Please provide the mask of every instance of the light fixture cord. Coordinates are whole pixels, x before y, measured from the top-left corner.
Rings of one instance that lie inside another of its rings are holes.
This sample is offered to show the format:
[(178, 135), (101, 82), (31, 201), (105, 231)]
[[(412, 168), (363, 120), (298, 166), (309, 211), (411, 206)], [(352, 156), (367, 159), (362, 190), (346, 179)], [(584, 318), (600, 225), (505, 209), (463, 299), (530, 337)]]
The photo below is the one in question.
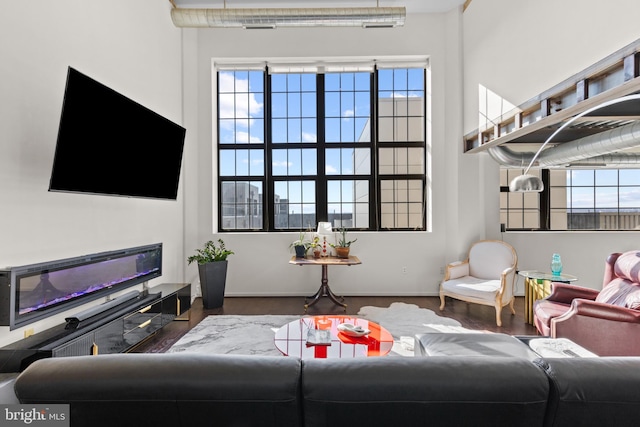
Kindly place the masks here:
[(531, 161), (529, 165), (524, 172), (525, 175), (533, 165), (545, 146), (561, 131), (569, 125), (579, 118), (591, 113), (599, 109), (612, 105), (626, 101), (634, 99), (640, 99), (640, 94), (633, 94), (611, 100), (598, 105), (587, 110), (573, 117), (561, 126), (547, 138), (547, 140), (543, 143), (535, 154)]

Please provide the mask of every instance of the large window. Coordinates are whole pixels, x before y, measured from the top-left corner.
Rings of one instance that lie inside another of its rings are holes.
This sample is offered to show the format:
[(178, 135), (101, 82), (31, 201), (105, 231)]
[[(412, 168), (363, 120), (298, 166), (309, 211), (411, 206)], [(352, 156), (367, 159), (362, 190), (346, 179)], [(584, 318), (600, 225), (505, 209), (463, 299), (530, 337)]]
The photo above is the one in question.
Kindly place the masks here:
[(512, 169), (501, 169), (501, 222), (505, 224), (507, 229), (550, 230), (640, 230), (640, 169), (561, 170), (529, 171), (529, 173), (540, 173), (546, 188), (542, 193), (508, 193), (508, 182), (523, 171)]
[(218, 132), (219, 230), (224, 231), (259, 230), (263, 231), (298, 230), (313, 227), (320, 221), (330, 221), (336, 227), (366, 230), (424, 230), (426, 222), (426, 101), (426, 67), (379, 67), (372, 65), (369, 69), (343, 70), (291, 71), (294, 67), (254, 70), (221, 69), (217, 70), (218, 92)]

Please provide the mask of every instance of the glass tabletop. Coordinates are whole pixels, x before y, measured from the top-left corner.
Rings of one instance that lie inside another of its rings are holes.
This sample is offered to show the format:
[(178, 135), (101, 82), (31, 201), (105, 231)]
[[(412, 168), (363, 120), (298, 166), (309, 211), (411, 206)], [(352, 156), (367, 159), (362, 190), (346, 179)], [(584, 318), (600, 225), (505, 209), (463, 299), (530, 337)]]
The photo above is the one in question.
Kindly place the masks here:
[[(380, 356), (385, 355), (391, 351), (393, 344), (393, 337), (386, 329), (373, 322), (353, 316), (326, 315), (324, 316), (307, 316), (284, 325), (276, 332), (274, 339), (275, 344), (282, 354), (304, 358), (350, 358)], [(309, 329), (329, 330), (330, 339), (326, 345), (307, 345)], [(359, 326), (370, 331), (368, 335), (359, 337), (349, 336), (339, 330), (338, 326), (344, 323)]]
[(518, 274), (526, 278), (542, 280), (556, 281), (563, 282), (567, 282), (576, 281), (577, 277), (572, 275), (564, 274), (553, 274), (548, 272), (544, 272), (532, 270), (525, 271), (518, 271)]

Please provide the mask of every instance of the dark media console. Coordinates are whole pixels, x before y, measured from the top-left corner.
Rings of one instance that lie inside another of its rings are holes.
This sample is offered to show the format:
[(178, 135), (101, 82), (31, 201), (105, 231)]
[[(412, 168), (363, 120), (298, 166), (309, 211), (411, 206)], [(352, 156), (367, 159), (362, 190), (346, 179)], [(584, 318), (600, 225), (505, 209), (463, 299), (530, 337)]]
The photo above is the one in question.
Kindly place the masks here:
[(83, 315), (69, 318), (67, 322), (4, 347), (0, 348), (0, 372), (20, 372), (34, 361), (42, 358), (119, 353), (130, 351), (138, 344), (172, 321), (178, 319), (183, 319), (191, 305), (191, 283), (168, 283), (152, 287), (136, 295), (132, 294), (128, 295), (121, 304), (113, 304), (105, 303), (106, 310), (90, 313), (90, 322), (82, 322)]

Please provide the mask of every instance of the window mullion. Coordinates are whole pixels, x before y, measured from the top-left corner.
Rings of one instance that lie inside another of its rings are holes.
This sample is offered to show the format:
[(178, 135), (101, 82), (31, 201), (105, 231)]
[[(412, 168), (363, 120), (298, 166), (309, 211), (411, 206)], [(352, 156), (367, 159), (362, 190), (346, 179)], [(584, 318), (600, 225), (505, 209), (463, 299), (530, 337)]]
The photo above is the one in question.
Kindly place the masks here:
[(543, 182), (544, 188), (540, 195), (540, 207), (539, 211), (540, 219), (540, 228), (543, 230), (548, 230), (551, 228), (550, 219), (550, 207), (551, 203), (550, 188), (551, 188), (550, 181), (550, 173), (549, 169), (541, 169), (541, 178)]
[(378, 151), (379, 147), (378, 140), (378, 93), (377, 89), (378, 85), (378, 76), (377, 67), (375, 67), (371, 75), (370, 92), (370, 120), (374, 123), (370, 126), (371, 134), (371, 163), (372, 179), (370, 179), (369, 188), (370, 202), (369, 221), (372, 226), (371, 228), (377, 231), (380, 230), (381, 219), (380, 216), (381, 215), (379, 202), (380, 198), (380, 189), (378, 159), (379, 155)]
[(317, 168), (316, 203), (316, 212), (318, 221), (328, 221), (328, 216), (327, 174), (326, 171), (326, 145), (325, 122), (326, 117), (325, 102), (325, 74), (317, 74), (316, 82), (316, 130)]
[(265, 93), (264, 108), (265, 114), (264, 133), (264, 143), (265, 151), (264, 155), (265, 163), (264, 167), (265, 173), (265, 181), (263, 198), (264, 214), (265, 220), (264, 229), (268, 231), (275, 231), (275, 211), (274, 188), (272, 154), (272, 101), (271, 78), (267, 68), (264, 74)]

